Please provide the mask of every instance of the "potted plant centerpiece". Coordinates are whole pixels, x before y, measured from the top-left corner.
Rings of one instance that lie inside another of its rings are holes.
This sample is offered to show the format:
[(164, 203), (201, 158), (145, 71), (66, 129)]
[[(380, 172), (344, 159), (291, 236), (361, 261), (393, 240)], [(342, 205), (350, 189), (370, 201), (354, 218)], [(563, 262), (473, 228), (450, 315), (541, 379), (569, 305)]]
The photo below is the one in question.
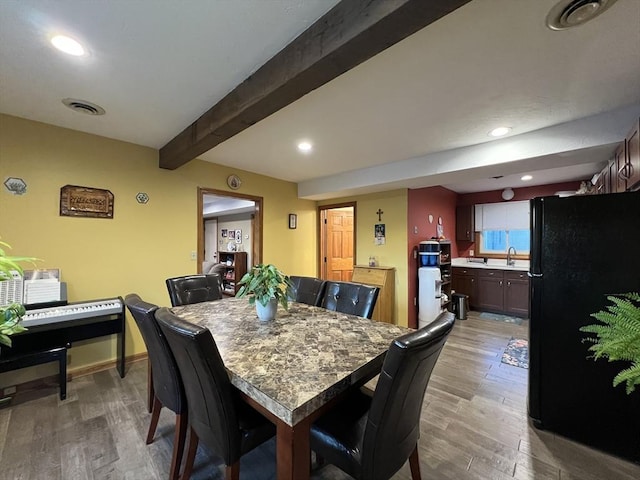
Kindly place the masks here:
[(236, 296), (239, 297), (249, 296), (249, 304), (256, 304), (256, 311), (259, 318), (263, 321), (271, 320), (275, 318), (278, 302), (286, 309), (288, 309), (288, 297), (291, 293), (293, 286), (289, 277), (279, 270), (273, 264), (259, 264), (252, 267), (242, 278), (239, 283), (241, 286)]
[[(25, 307), (18, 303), (14, 303), (7, 306), (0, 306), (0, 344), (11, 347), (12, 343), (9, 336), (27, 330), (21, 324), (22, 317), (25, 313)], [(8, 256), (4, 248), (11, 248), (7, 243), (0, 241), (0, 282), (6, 281), (13, 278), (13, 271), (22, 275), (23, 271), (19, 263), (22, 262), (33, 262), (38, 259), (30, 257)]]
[(594, 359), (604, 358), (610, 361), (626, 361), (631, 362), (630, 366), (620, 371), (613, 379), (613, 387), (625, 382), (627, 394), (633, 393), (636, 386), (640, 386), (640, 293), (634, 292), (624, 294), (606, 296), (613, 305), (608, 305), (605, 310), (590, 315), (602, 323), (580, 327), (581, 331), (597, 335), (593, 337), (588, 337), (583, 340), (594, 344), (589, 347), (589, 351), (593, 352)]

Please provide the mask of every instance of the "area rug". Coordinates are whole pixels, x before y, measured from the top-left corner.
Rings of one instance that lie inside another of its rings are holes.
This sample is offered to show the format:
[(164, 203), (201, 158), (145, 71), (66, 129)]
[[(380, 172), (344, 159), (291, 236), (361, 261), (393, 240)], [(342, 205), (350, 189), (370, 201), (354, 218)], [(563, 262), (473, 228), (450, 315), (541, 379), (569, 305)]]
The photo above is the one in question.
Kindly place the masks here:
[(523, 320), (522, 318), (505, 315), (493, 313), (485, 312), (481, 312), (478, 318), (500, 321), (507, 323), (513, 323), (518, 325), (522, 325)]
[(522, 339), (511, 338), (503, 353), (501, 362), (510, 365), (522, 368), (528, 369), (528, 340)]

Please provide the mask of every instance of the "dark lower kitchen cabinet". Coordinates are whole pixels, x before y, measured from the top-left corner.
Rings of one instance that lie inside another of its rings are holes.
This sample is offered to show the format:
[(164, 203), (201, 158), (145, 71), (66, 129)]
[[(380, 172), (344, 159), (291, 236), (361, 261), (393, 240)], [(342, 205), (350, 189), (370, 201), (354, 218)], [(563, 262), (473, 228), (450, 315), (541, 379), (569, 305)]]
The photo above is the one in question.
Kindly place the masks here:
[(491, 270), (481, 269), (478, 273), (477, 302), (477, 308), (482, 311), (500, 312), (504, 311), (504, 290), (503, 286), (504, 282), (503, 274), (503, 270)]
[(512, 271), (504, 271), (504, 278), (505, 289), (504, 294), (504, 308), (505, 312), (516, 316), (529, 317), (529, 280), (526, 272)]
[(453, 267), (452, 287), (455, 292), (469, 295), (469, 307), (475, 310), (507, 314), (525, 318), (529, 316), (529, 280), (526, 272), (494, 269)]
[(477, 287), (477, 274), (476, 269), (455, 267), (452, 270), (452, 290), (459, 293), (468, 295), (469, 308), (476, 308)]

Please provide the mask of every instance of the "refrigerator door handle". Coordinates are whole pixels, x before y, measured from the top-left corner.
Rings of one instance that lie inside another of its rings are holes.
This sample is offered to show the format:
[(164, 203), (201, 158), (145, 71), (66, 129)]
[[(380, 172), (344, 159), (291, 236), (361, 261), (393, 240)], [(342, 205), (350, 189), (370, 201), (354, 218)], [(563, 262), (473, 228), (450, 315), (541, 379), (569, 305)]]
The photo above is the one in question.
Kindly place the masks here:
[(541, 273), (535, 273), (527, 272), (528, 277), (531, 278), (542, 278), (543, 276), (543, 274)]

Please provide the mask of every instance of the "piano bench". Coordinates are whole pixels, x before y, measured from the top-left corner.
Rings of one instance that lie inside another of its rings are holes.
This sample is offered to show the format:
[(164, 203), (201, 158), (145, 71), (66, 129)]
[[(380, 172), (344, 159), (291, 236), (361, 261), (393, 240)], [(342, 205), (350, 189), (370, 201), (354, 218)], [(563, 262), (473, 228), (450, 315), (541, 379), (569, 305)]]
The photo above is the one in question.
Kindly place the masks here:
[(4, 372), (50, 362), (59, 361), (59, 376), (60, 398), (63, 401), (66, 397), (67, 365), (67, 347), (55, 347), (49, 349), (24, 353), (19, 354), (0, 359), (0, 372)]

